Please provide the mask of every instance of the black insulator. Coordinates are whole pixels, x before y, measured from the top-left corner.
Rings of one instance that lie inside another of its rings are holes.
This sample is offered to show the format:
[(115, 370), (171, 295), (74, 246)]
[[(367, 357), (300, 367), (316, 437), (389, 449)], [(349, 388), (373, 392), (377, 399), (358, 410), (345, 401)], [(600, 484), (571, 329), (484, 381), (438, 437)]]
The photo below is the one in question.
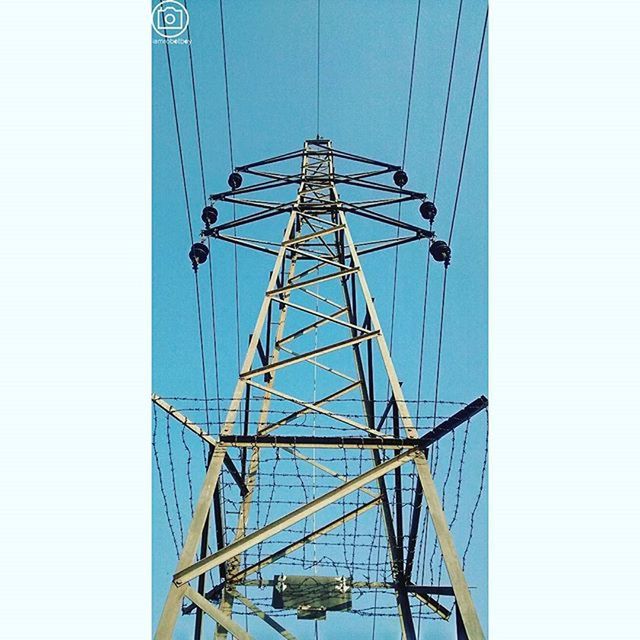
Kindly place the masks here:
[(408, 176), (403, 170), (399, 170), (394, 173), (393, 178), (394, 182), (397, 186), (401, 188), (405, 186), (408, 181)]
[(431, 223), (433, 222), (436, 216), (437, 212), (437, 208), (433, 202), (429, 201), (424, 201), (420, 206), (420, 213), (424, 219), (429, 221)]
[(241, 174), (237, 172), (234, 172), (229, 175), (228, 183), (232, 190), (238, 189), (242, 183), (242, 178)]
[(207, 259), (209, 254), (209, 250), (207, 246), (203, 243), (198, 242), (193, 244), (189, 253), (189, 257), (191, 261), (194, 268), (197, 268), (197, 265), (205, 263)]
[(216, 208), (211, 206), (207, 206), (203, 208), (201, 218), (205, 225), (208, 227), (216, 223), (218, 216), (218, 212)]
[(444, 262), (447, 264), (449, 263), (451, 256), (451, 249), (445, 241), (441, 240), (437, 240), (431, 244), (429, 251), (434, 259), (438, 262)]

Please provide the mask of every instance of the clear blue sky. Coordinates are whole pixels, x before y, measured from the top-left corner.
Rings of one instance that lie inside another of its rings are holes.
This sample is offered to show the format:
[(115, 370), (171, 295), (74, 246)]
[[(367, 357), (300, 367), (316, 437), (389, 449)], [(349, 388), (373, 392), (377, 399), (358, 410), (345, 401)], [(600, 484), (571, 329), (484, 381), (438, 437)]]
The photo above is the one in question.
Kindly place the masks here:
[[(342, 149), (399, 164), (401, 160), (415, 20), (415, 1), (322, 1), (321, 88), (320, 133)], [(245, 2), (226, 0), (225, 17), (235, 163), (244, 163), (301, 147), (305, 139), (315, 137), (316, 37), (316, 1)], [(154, 392), (168, 396), (202, 396), (202, 381), (192, 273), (186, 256), (190, 245), (164, 46), (153, 46), (153, 364)], [(453, 242), (453, 261), (449, 274), (439, 398), (468, 402), (487, 390), (487, 197), (486, 56), (480, 77)], [(411, 188), (432, 193), (458, 3), (423, 0), (422, 6), (406, 164)], [(197, 85), (207, 193), (225, 190), (229, 160), (219, 12), (217, 2), (190, 1), (190, 30)], [(445, 238), (449, 227), (486, 4), (482, 1), (464, 1), (437, 203), (439, 212), (435, 228)], [(416, 243), (400, 250), (398, 298), (396, 302), (394, 360), (408, 399), (416, 395), (425, 245)], [(192, 217), (195, 229), (199, 229), (202, 199), (187, 46), (175, 45), (171, 53)], [(229, 245), (213, 244), (220, 358), (230, 364), (220, 371), (221, 395), (230, 396), (237, 375), (232, 250)], [(243, 350), (253, 325), (272, 259), (239, 250), (240, 333)], [(176, 560), (154, 475), (153, 617), (157, 619)], [(460, 531), (453, 530), (459, 547), (464, 545), (484, 451), (484, 427), (480, 417), (470, 431), (462, 497)], [(481, 501), (467, 573), (483, 624), (487, 628), (486, 561), (486, 502)], [(382, 258), (364, 260), (364, 266), (383, 323), (390, 327), (392, 251)], [(431, 286), (423, 397), (433, 398), (434, 362), (442, 269), (437, 268)], [(320, 638), (336, 620), (354, 637), (371, 638), (370, 619), (336, 614), (320, 626)], [(427, 624), (431, 638), (455, 637), (454, 624), (436, 623)], [(390, 619), (379, 624), (376, 638), (399, 638)], [(404, 207), (403, 219), (419, 223), (418, 207)], [(179, 499), (188, 512), (188, 498), (185, 486), (180, 484)]]

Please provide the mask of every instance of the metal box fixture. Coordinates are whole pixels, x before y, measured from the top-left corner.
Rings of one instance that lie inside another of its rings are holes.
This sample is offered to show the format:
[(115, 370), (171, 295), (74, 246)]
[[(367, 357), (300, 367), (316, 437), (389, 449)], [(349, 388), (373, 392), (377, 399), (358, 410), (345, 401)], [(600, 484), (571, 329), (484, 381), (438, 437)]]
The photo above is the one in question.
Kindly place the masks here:
[(351, 578), (344, 577), (276, 575), (274, 579), (272, 606), (276, 609), (297, 609), (299, 619), (326, 619), (326, 611), (350, 611), (352, 607), (352, 591)]

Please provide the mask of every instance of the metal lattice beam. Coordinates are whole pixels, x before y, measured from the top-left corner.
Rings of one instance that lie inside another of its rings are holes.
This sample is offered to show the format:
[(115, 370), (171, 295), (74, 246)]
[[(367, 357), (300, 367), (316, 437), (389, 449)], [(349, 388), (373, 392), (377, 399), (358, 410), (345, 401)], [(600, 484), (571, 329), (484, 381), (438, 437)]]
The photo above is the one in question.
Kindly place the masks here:
[[(217, 238), (277, 256), (231, 400), (217, 439), (155, 395), (153, 401), (212, 447), (205, 478), (155, 635), (156, 640), (171, 640), (184, 599), (189, 602), (184, 612), (199, 611), (216, 620), (216, 640), (223, 640), (229, 633), (244, 640), (252, 637), (233, 620), (233, 600), (237, 600), (285, 638), (295, 637), (236, 588), (253, 584), (247, 577), (373, 509), (381, 509), (393, 582), (388, 585), (395, 592), (403, 640), (416, 640), (411, 601), (416, 598), (445, 619), (452, 613), (436, 599), (442, 595), (454, 595), (458, 632), (471, 640), (483, 640), (483, 634), (427, 461), (428, 448), (487, 405), (484, 396), (421, 437), (410, 416), (360, 260), (360, 255), (423, 239), (434, 241), (434, 232), (384, 215), (377, 209), (401, 202), (425, 199), (425, 194), (372, 180), (400, 167), (335, 150), (329, 140), (307, 140), (304, 149), (236, 168), (240, 172), (258, 177), (257, 183), (210, 196), (212, 200), (258, 208), (254, 213), (202, 231), (203, 242)], [(339, 484), (334, 488), (252, 531), (249, 525), (264, 450), (283, 451)], [(417, 586), (410, 582), (423, 499), (444, 559), (451, 586)], [(202, 541), (223, 468), (235, 478), (241, 490), (235, 533), (227, 543), (219, 536), (216, 552), (206, 554)], [(357, 491), (374, 498), (359, 507), (243, 567), (243, 554)], [(350, 479), (299, 450), (303, 448), (370, 449), (370, 467)], [(308, 391), (293, 393), (282, 386), (287, 374), (311, 368), (340, 384), (319, 400)], [(338, 429), (367, 432), (368, 436), (291, 436), (280, 432), (297, 418), (308, 415), (328, 420)], [(284, 214), (289, 215), (280, 243), (226, 235), (223, 231), (260, 222)], [(347, 216), (363, 217), (374, 224), (398, 229), (395, 239), (354, 244)], [(401, 505), (403, 470), (410, 465), (418, 477), (410, 520), (405, 524)], [(334, 410), (331, 403), (357, 392), (364, 408), (364, 422)], [(378, 192), (381, 197), (351, 203), (340, 200), (337, 184)], [(392, 393), (380, 421), (374, 413), (375, 380), (387, 383)], [(244, 197), (248, 194), (278, 192), (296, 186), (295, 200), (271, 202)], [(224, 567), (223, 582), (203, 595), (203, 576), (216, 567)], [(308, 348), (303, 340), (320, 329), (333, 331), (330, 342)], [(274, 399), (297, 406), (275, 420), (271, 404)], [(356, 369), (352, 376), (325, 360), (332, 353)], [(255, 400), (260, 406), (253, 433), (249, 433), (249, 404)], [(301, 159), (300, 173), (283, 172), (278, 164)], [(228, 454), (228, 448), (241, 448), (243, 462), (239, 471)], [(334, 158), (359, 165), (351, 172), (335, 171)], [(300, 295), (315, 299), (316, 309), (293, 301)], [(292, 318), (306, 318), (300, 329), (285, 329)], [(374, 349), (383, 364), (374, 371)], [(394, 477), (394, 490), (388, 491), (386, 476)], [(409, 544), (405, 549), (403, 534), (407, 523)], [(392, 457), (382, 458), (382, 449), (396, 452)], [(388, 420), (392, 422), (392, 435), (383, 431)], [(245, 424), (242, 436), (235, 433), (238, 424)], [(338, 311), (322, 311), (321, 304)], [(197, 580), (198, 591), (190, 585)]]

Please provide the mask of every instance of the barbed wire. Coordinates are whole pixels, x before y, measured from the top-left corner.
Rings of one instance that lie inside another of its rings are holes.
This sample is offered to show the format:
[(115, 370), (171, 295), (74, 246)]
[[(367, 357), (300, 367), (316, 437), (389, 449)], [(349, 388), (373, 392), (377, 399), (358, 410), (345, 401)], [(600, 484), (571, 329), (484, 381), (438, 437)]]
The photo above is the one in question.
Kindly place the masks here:
[(460, 500), (462, 488), (462, 484), (463, 468), (466, 455), (469, 430), (471, 420), (468, 420), (465, 427), (461, 454), (458, 471), (458, 478), (456, 492), (456, 499), (453, 513), (448, 527), (451, 529), (456, 521), (458, 514), (460, 504)]
[[(452, 470), (456, 446), (456, 431), (452, 432), (450, 453), (448, 465), (442, 487), (442, 505), (446, 512), (446, 506), (447, 502), (446, 497), (446, 489)], [(432, 580), (434, 575), (433, 568), (433, 561), (439, 549), (437, 538), (434, 535), (433, 544), (433, 550), (429, 560), (430, 572), (430, 576)], [(441, 558), (440, 557), (439, 573), (441, 573), (443, 558), (442, 554), (440, 554)]]
[(174, 501), (180, 532), (181, 548), (184, 543), (184, 534), (182, 518), (178, 497), (176, 477), (171, 442), (171, 438), (170, 417), (167, 413), (166, 420), (166, 429), (167, 449), (170, 471)]
[[(310, 502), (311, 488), (321, 492), (330, 491), (352, 478), (362, 475), (366, 458), (363, 449), (316, 450), (314, 462), (329, 465), (342, 477), (321, 474), (319, 482), (317, 472), (302, 465), (297, 455), (283, 457), (281, 448), (260, 449), (260, 462), (256, 474), (256, 485), (253, 497), (256, 519), (245, 529), (245, 535), (263, 528), (270, 520), (273, 509), (288, 511)], [(344, 524), (339, 531), (326, 533), (314, 540), (318, 552), (315, 561), (308, 557), (308, 544), (289, 555), (278, 559), (275, 566), (306, 571), (319, 567), (332, 568), (335, 572), (352, 577), (358, 575), (369, 581), (393, 581), (386, 552), (387, 535), (382, 531), (381, 509), (375, 509), (375, 519), (364, 529), (359, 517)], [(162, 459), (157, 444), (158, 415), (154, 405), (153, 449), (165, 516), (177, 556), (184, 536), (180, 495), (188, 499), (192, 515), (194, 505), (192, 464), (193, 460), (192, 449), (184, 435), (187, 430), (183, 423), (179, 434), (170, 428), (171, 414), (166, 416), (166, 463), (169, 476), (169, 485), (162, 472)], [(451, 502), (453, 514), (449, 526), (459, 523), (465, 465), (469, 452), (470, 420), (465, 424), (463, 438), (451, 438), (448, 466), (444, 473), (442, 493), (443, 506)], [(311, 518), (304, 518), (299, 526), (286, 529), (241, 554), (243, 566), (252, 565), (296, 539), (309, 535)], [(240, 515), (239, 486), (224, 467), (219, 480), (224, 513), (230, 519), (222, 525), (227, 533), (234, 530), (234, 519)], [(426, 509), (425, 522), (415, 543), (418, 549), (414, 564), (418, 576), (428, 564), (432, 581), (437, 574), (437, 583), (442, 582), (443, 558), (440, 552), (439, 566), (433, 564), (439, 549), (434, 535), (432, 556), (428, 559), (420, 542), (426, 540), (430, 525)], [(469, 533), (462, 560), (463, 569), (473, 540), (476, 515), (483, 491), (487, 463), (488, 443), (485, 439), (484, 456), (479, 487), (469, 519)], [(362, 507), (364, 497), (361, 491), (356, 491), (333, 503), (344, 518), (348, 511)], [(397, 487), (403, 497), (399, 504), (403, 510), (412, 508), (416, 488), (412, 485)], [(375, 612), (384, 617), (385, 606), (381, 604), (377, 589), (371, 597), (372, 604), (362, 615), (372, 615), (375, 627)], [(183, 492), (179, 492), (178, 464), (184, 465), (186, 481)], [(453, 465), (457, 461), (457, 480), (454, 492), (446, 490), (453, 481)], [(174, 439), (180, 436), (184, 453), (177, 458)], [(406, 532), (398, 542), (407, 549), (410, 536)], [(389, 489), (391, 502), (395, 504), (397, 493), (392, 484)], [(418, 610), (414, 618), (433, 617)], [(207, 572), (209, 581), (214, 584), (212, 572)], [(422, 609), (423, 603), (416, 602), (416, 609)], [(231, 451), (236, 461), (239, 452)], [(488, 435), (488, 411), (485, 415)]]
[(163, 501), (165, 515), (176, 551), (176, 556), (179, 557), (180, 552), (170, 513), (166, 491), (165, 490), (161, 467), (156, 443), (157, 441), (157, 429), (158, 425), (157, 416), (157, 412), (154, 405), (153, 415), (152, 448), (157, 471), (159, 480), (159, 486)]
[[(245, 396), (235, 397), (231, 396), (211, 397), (205, 398), (194, 396), (162, 396), (165, 401), (192, 401), (204, 403), (210, 403), (219, 401), (228, 402), (235, 400), (243, 400)], [(404, 398), (405, 403), (414, 404), (434, 404), (435, 401), (430, 399), (414, 399)], [(469, 403), (463, 401), (445, 400), (438, 399), (436, 404), (465, 406)], [(330, 402), (361, 402), (361, 399), (339, 398), (335, 398)], [(290, 400), (276, 396), (271, 396), (268, 398), (270, 402), (290, 402)], [(377, 404), (387, 404), (388, 400), (379, 398), (370, 400)], [(261, 395), (252, 396), (252, 400), (259, 401), (265, 400), (267, 396)]]
[(486, 421), (486, 432), (485, 441), (484, 458), (481, 472), (480, 485), (474, 505), (471, 512), (470, 518), (469, 533), (462, 560), (462, 567), (464, 571), (466, 564), (466, 560), (467, 554), (470, 548), (474, 533), (475, 516), (480, 502), (483, 491), (487, 466), (488, 454), (489, 426), (489, 418), (488, 411), (485, 411)]
[(192, 455), (191, 450), (187, 443), (185, 439), (185, 433), (187, 429), (183, 424), (183, 428), (181, 431), (181, 439), (182, 443), (187, 455), (186, 469), (186, 473), (189, 495), (189, 500), (191, 516), (193, 517), (194, 511), (193, 489), (193, 485), (191, 473), (191, 469)]

